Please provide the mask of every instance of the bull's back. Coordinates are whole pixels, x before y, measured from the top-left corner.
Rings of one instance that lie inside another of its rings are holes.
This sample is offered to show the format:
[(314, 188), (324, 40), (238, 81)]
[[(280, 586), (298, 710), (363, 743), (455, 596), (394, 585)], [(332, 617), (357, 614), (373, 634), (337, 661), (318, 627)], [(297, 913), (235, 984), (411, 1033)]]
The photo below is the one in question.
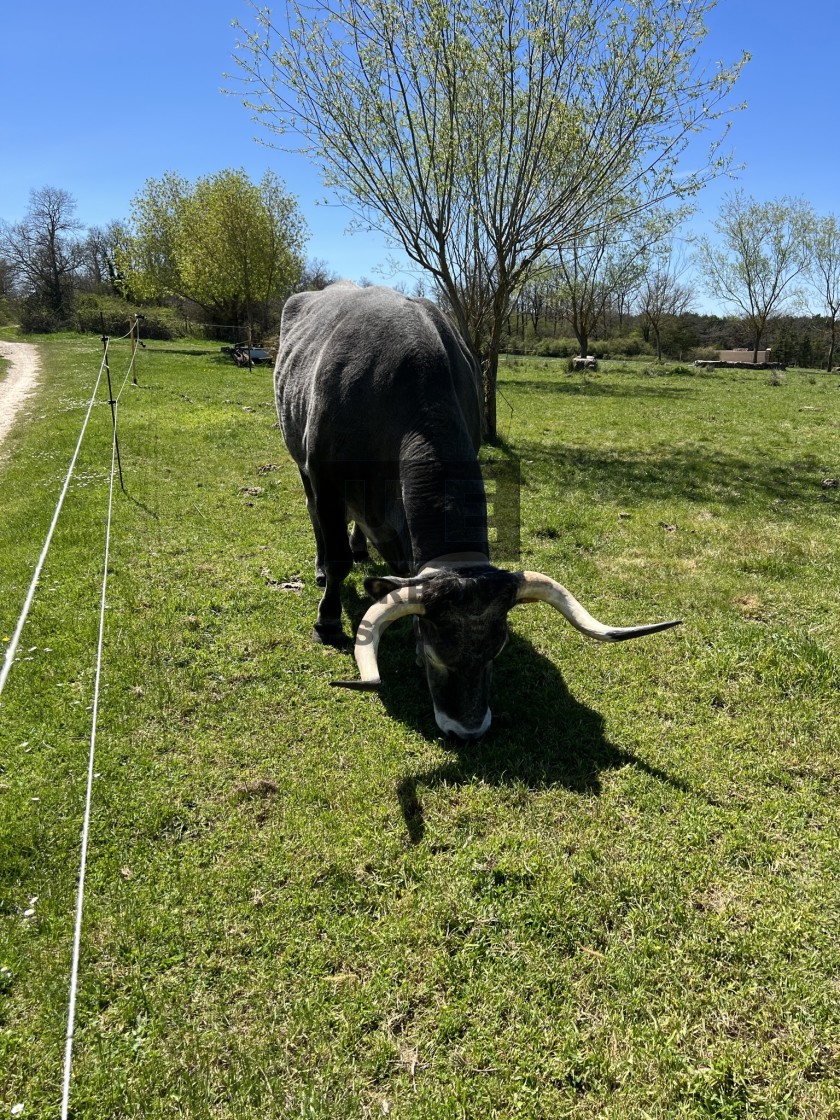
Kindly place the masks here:
[(435, 305), (405, 297), (390, 289), (339, 284), (320, 291), (292, 296), (284, 309), (275, 379), (278, 416), (289, 451), (302, 467), (313, 461), (396, 460), (410, 454), (414, 443), (432, 447), (435, 453), (455, 459), (474, 455), (480, 439), (480, 409), (476, 369), (462, 341)]

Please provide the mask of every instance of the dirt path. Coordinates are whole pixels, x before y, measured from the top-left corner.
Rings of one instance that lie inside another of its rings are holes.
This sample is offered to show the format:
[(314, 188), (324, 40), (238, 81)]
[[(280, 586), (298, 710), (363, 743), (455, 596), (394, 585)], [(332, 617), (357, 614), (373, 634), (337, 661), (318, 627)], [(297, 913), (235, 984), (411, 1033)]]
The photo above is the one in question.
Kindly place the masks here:
[(10, 368), (6, 376), (0, 382), (0, 450), (19, 410), (36, 385), (40, 368), (37, 346), (27, 343), (19, 343), (0, 340), (0, 356), (10, 361)]

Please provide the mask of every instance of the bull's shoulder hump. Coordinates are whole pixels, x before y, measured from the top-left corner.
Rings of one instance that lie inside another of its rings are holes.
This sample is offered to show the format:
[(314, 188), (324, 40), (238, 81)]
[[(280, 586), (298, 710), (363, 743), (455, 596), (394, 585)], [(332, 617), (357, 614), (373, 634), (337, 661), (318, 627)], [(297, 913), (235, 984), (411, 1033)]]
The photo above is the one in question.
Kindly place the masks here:
[(281, 337), (289, 335), (303, 322), (311, 319), (314, 325), (312, 329), (315, 333), (334, 318), (353, 311), (361, 290), (351, 280), (341, 280), (322, 289), (297, 293), (289, 297), (284, 305), (281, 320)]
[(295, 323), (306, 313), (307, 309), (311, 307), (314, 300), (320, 293), (307, 291), (291, 295), (286, 301), (282, 311), (280, 332), (282, 336), (289, 333)]

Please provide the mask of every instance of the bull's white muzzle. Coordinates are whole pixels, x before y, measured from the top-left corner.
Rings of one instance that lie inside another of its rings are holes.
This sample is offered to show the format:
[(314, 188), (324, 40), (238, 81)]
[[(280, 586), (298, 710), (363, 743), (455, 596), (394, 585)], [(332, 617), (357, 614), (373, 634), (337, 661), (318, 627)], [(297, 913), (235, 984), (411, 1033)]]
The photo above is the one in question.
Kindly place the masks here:
[(480, 725), (475, 728), (468, 728), (435, 708), (435, 718), (438, 726), (444, 734), (453, 735), (467, 741), (481, 738), (488, 730), (492, 721), (492, 713), (488, 707)]

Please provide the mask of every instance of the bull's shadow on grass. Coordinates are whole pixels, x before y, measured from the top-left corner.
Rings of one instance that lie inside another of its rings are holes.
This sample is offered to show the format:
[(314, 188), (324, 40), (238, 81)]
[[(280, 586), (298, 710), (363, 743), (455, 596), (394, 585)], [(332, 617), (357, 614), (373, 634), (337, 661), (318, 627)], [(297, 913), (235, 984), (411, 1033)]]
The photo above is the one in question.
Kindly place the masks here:
[[(405, 775), (398, 783), (397, 793), (411, 844), (420, 843), (426, 833), (421, 791), (441, 785), (456, 786), (477, 780), (490, 785), (521, 785), (533, 790), (558, 786), (588, 796), (600, 795), (602, 772), (630, 765), (682, 792), (693, 792), (684, 782), (610, 742), (605, 733), (603, 716), (572, 696), (557, 665), (537, 651), (527, 640), (513, 633), (508, 645), (497, 663), (492, 695), (493, 725), (483, 741), (467, 744), (446, 740), (452, 758), (437, 768)], [(379, 695), (389, 716), (429, 739), (440, 739), (426, 682), (414, 665), (414, 639), (410, 621), (395, 624), (389, 639), (384, 642), (380, 657), (383, 683)], [(345, 605), (355, 628), (368, 604), (354, 588), (348, 585)]]

